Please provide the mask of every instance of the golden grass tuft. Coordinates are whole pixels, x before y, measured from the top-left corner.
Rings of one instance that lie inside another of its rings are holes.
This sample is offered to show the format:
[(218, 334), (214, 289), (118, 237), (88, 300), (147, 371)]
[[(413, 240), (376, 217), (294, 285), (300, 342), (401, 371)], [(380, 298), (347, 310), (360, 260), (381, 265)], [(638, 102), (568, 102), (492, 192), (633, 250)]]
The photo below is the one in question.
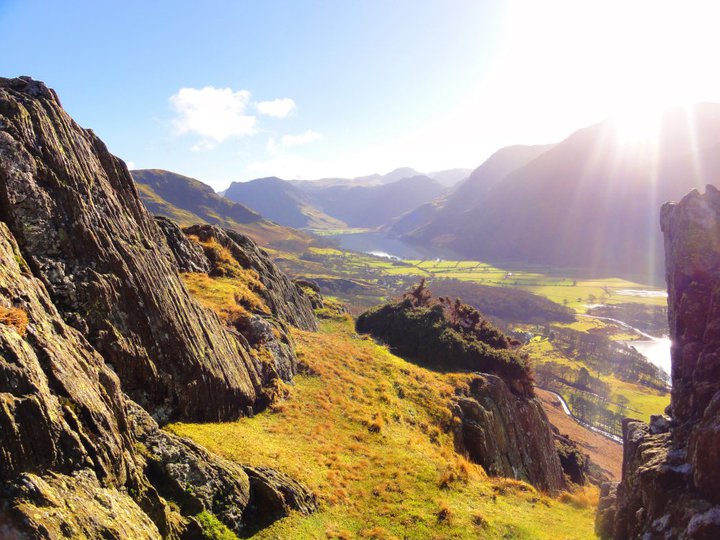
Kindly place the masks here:
[(438, 509), (436, 515), (438, 523), (449, 523), (452, 519), (454, 514), (449, 504), (445, 501), (440, 501), (438, 504)]
[(382, 429), (385, 424), (381, 413), (376, 412), (368, 422), (367, 420), (367, 426), (368, 430), (372, 433), (380, 433)]
[(242, 277), (246, 271), (231, 254), (230, 250), (218, 243), (213, 237), (204, 242), (199, 239), (196, 235), (189, 235), (188, 238), (192, 241), (200, 245), (211, 264), (213, 274), (219, 277)]
[(181, 278), (191, 294), (195, 298), (204, 306), (216, 312), (224, 322), (230, 326), (238, 325), (243, 317), (247, 317), (253, 311), (269, 313), (269, 309), (262, 298), (256, 292), (255, 283), (256, 275), (253, 271), (247, 270), (245, 275), (232, 278), (223, 277), (215, 278), (210, 277), (206, 274), (196, 273), (182, 273)]
[(590, 486), (578, 486), (573, 491), (560, 493), (559, 500), (562, 502), (570, 504), (578, 508), (584, 509), (597, 507), (599, 500), (599, 490), (597, 486), (588, 485)]
[(510, 478), (497, 477), (492, 479), (492, 490), (499, 494), (504, 495), (510, 493), (519, 493), (537, 494), (537, 490), (531, 485), (523, 481)]
[(20, 336), (24, 336), (29, 322), (28, 316), (26, 312), (19, 308), (13, 308), (15, 307), (7, 308), (0, 305), (0, 324), (12, 327)]
[(473, 524), (477, 527), (485, 529), (489, 527), (489, 523), (485, 516), (481, 513), (476, 511), (471, 513), (471, 520)]

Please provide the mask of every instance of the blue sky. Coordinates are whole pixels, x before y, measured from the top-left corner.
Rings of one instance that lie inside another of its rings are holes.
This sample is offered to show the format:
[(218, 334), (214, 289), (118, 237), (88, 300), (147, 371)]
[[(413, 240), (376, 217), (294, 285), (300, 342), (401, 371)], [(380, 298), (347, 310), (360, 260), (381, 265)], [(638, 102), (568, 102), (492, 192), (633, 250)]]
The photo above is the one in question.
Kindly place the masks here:
[(719, 13), (713, 2), (626, 2), (434, 0), (234, 1), (156, 1), (148, 2), (0, 0), (0, 76), (32, 75), (56, 89), (66, 109), (81, 125), (94, 129), (114, 153), (138, 168), (164, 168), (202, 179), (220, 190), (231, 181), (271, 175), (293, 178), (363, 175), (408, 165), (424, 171), (479, 165), (491, 152), (506, 144), (552, 142), (587, 124), (615, 115), (637, 125), (637, 110), (696, 100), (720, 100), (715, 54), (720, 44), (714, 28)]

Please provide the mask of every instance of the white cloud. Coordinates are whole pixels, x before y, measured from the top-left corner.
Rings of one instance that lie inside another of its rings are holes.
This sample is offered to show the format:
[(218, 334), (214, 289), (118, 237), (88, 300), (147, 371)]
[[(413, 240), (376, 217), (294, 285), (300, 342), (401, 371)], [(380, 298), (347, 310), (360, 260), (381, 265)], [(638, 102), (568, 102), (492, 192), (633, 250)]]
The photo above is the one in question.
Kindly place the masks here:
[(178, 134), (196, 133), (206, 139), (193, 147), (194, 151), (205, 149), (210, 145), (210, 141), (220, 143), (230, 137), (235, 136), (249, 135), (255, 132), (256, 117), (245, 113), (251, 98), (250, 92), (246, 90), (234, 91), (230, 88), (216, 88), (209, 85), (201, 89), (191, 88), (183, 88), (170, 97), (170, 103), (177, 113), (177, 117), (172, 122)]
[(287, 98), (279, 98), (273, 100), (257, 102), (256, 104), (256, 108), (259, 114), (277, 118), (286, 118), (290, 113), (296, 109), (296, 105), (293, 99)]
[(320, 140), (322, 138), (320, 134), (312, 130), (308, 130), (304, 133), (299, 135), (286, 135), (281, 138), (282, 145), (285, 147), (295, 146), (309, 144), (316, 141)]
[(126, 165), (129, 170), (134, 170), (136, 167), (136, 165), (134, 161), (128, 161), (127, 160)]
[(206, 139), (202, 139), (192, 146), (190, 149), (193, 152), (200, 152), (212, 150), (217, 144), (216, 142)]
[(286, 135), (281, 137), (279, 141), (274, 137), (267, 138), (266, 149), (268, 153), (274, 156), (281, 153), (286, 149), (290, 147), (304, 145), (320, 140), (323, 137), (318, 133), (312, 130), (307, 130), (305, 133), (297, 135)]

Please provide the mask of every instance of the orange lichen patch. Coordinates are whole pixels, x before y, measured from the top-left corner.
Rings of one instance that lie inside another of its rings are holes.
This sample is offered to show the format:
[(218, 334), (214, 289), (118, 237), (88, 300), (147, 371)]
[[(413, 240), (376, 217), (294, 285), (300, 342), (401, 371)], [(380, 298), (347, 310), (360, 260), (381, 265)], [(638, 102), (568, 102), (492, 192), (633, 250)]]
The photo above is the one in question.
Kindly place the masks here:
[(8, 308), (0, 306), (0, 324), (12, 327), (16, 330), (19, 335), (24, 336), (29, 322), (28, 315), (24, 310), (17, 308)]

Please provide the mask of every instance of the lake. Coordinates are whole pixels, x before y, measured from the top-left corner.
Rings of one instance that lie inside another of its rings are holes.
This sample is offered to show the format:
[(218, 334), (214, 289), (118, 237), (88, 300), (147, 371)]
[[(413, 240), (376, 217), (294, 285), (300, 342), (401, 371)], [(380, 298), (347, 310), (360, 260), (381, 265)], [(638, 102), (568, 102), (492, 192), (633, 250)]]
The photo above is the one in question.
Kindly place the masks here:
[(364, 232), (360, 233), (339, 234), (326, 237), (338, 241), (342, 249), (365, 253), (388, 258), (412, 259), (435, 258), (450, 258), (452, 253), (434, 248), (427, 248), (408, 243), (396, 238), (392, 238), (380, 232)]

